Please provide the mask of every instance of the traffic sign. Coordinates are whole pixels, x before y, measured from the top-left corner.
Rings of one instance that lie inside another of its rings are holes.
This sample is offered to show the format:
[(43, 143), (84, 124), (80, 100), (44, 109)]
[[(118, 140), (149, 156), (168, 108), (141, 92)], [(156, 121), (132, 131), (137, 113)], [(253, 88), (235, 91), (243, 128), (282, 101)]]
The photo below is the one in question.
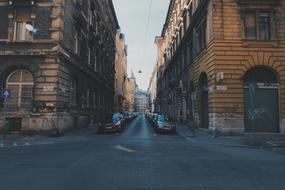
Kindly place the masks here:
[(0, 94), (2, 94), (2, 98), (5, 99), (9, 99), (11, 95), (11, 90), (9, 89), (2, 89), (2, 93)]

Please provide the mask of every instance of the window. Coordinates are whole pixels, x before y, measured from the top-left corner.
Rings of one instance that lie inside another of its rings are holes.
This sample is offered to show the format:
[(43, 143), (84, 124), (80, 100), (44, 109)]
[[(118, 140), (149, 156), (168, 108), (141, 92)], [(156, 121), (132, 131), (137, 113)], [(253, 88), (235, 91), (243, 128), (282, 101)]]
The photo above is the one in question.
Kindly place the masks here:
[(272, 39), (272, 29), (271, 14), (267, 12), (264, 12), (255, 11), (251, 12), (247, 12), (245, 13), (244, 22), (244, 28), (245, 38), (247, 39), (251, 39), (268, 40)]
[(188, 22), (187, 17), (187, 13), (183, 18), (183, 30), (185, 34), (188, 28), (188, 25), (187, 20)]
[(75, 80), (73, 80), (71, 81), (70, 90), (70, 104), (74, 106), (75, 104), (76, 106), (76, 84)]
[(88, 66), (92, 65), (91, 64), (91, 57), (92, 47), (88, 46)]
[(246, 38), (251, 39), (256, 39), (256, 28), (255, 17), (255, 13), (249, 13), (246, 15), (245, 24), (245, 30)]
[(8, 21), (9, 8), (5, 6), (1, 6), (3, 7), (0, 7), (0, 21), (1, 19), (0, 26), (1, 30), (0, 31), (0, 39), (8, 39), (8, 35), (9, 19)]
[(86, 100), (87, 108), (90, 108), (91, 107), (90, 100), (90, 90), (88, 87), (86, 95)]
[(7, 102), (7, 107), (22, 108), (32, 108), (33, 98), (34, 82), (32, 74), (29, 71), (25, 70), (16, 70), (9, 75), (6, 82), (6, 88), (12, 89), (11, 90), (11, 97)]
[(267, 13), (263, 13), (259, 14), (259, 35), (260, 39), (264, 40), (268, 40), (271, 39), (271, 28), (270, 15)]
[(26, 29), (26, 25), (29, 24), (31, 24), (31, 15), (30, 8), (22, 7), (18, 7), (17, 9), (16, 7), (15, 14), (14, 31), (14, 40), (17, 41), (27, 41), (32, 40), (32, 33)]
[(204, 21), (197, 27), (196, 32), (196, 41), (197, 39), (196, 44), (196, 52), (197, 54), (205, 47), (206, 43), (206, 22)]
[(80, 54), (80, 50), (79, 39), (80, 35), (78, 30), (76, 29), (75, 28), (74, 37), (74, 53), (78, 55)]
[(86, 104), (87, 106), (87, 91), (85, 88), (83, 91), (82, 89), (81, 100), (81, 108), (83, 109), (87, 107)]
[(96, 92), (94, 90), (93, 95), (93, 107), (95, 110), (96, 106)]
[(94, 47), (93, 50), (93, 57), (94, 61), (93, 59), (94, 63), (93, 62), (94, 66), (94, 71), (98, 72), (96, 71), (98, 71), (97, 61), (97, 57), (96, 52)]
[(194, 43), (190, 42), (187, 46), (187, 64), (191, 64), (193, 61), (193, 47), (192, 49), (193, 45), (192, 44)]

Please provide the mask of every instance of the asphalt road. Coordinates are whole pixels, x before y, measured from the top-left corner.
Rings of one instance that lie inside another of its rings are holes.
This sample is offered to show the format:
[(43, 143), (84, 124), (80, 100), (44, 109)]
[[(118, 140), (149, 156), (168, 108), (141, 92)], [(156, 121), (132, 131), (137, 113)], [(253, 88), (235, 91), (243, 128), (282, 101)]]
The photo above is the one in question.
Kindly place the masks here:
[(88, 134), (75, 142), (71, 140), (64, 142), (53, 144), (0, 149), (0, 190), (6, 190), (254, 190), (285, 189), (285, 160), (283, 156), (260, 150), (229, 147), (201, 144), (197, 142), (188, 140), (178, 135), (156, 135), (145, 118), (140, 116), (127, 126), (123, 134), (112, 134), (96, 135)]

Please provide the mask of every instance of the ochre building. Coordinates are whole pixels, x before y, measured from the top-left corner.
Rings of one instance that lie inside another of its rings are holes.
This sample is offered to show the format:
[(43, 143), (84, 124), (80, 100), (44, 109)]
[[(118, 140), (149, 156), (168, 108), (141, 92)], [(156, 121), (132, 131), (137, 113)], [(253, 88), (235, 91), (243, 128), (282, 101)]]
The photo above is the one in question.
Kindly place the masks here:
[(166, 20), (161, 36), (156, 37), (164, 41), (159, 43), (159, 52), (164, 55), (163, 63), (165, 67), (163, 71), (163, 77), (165, 84), (162, 101), (163, 113), (174, 117), (181, 122), (195, 122), (199, 127), (204, 128), (227, 135), (241, 134), (248, 132), (285, 133), (285, 0), (171, 0)]

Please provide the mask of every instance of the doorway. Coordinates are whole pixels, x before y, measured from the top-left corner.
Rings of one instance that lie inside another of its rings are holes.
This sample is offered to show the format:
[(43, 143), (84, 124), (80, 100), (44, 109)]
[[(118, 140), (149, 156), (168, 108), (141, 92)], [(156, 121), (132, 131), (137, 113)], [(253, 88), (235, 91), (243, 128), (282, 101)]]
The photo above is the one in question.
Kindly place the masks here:
[(276, 76), (274, 72), (269, 69), (260, 67), (249, 70), (244, 77), (245, 99), (245, 132), (263, 132), (278, 133), (280, 132), (279, 123), (279, 109), (278, 104), (279, 106), (278, 87), (278, 81)]

